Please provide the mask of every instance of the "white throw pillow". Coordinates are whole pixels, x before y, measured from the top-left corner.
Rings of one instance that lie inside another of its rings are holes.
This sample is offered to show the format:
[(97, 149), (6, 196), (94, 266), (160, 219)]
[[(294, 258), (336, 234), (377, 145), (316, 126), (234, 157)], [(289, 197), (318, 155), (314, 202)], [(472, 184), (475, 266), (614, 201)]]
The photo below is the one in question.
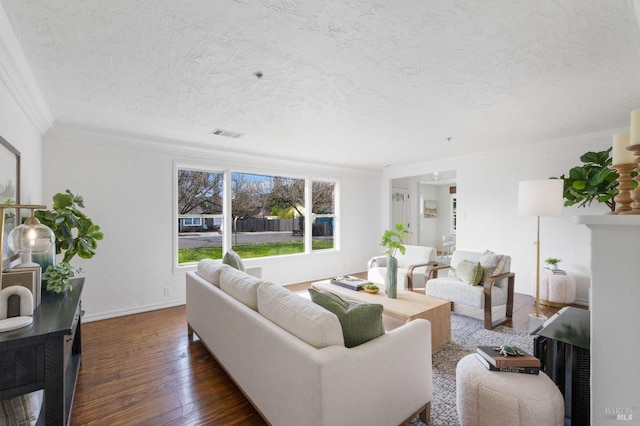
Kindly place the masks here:
[(481, 265), (485, 271), (485, 276), (489, 277), (498, 275), (504, 272), (504, 267), (506, 259), (503, 255), (497, 254), (489, 250), (485, 250), (480, 256), (479, 261)]
[(341, 326), (337, 316), (320, 306), (280, 286), (266, 283), (258, 288), (258, 312), (271, 321), (303, 341), (318, 349), (329, 346), (337, 345), (344, 346), (344, 340)]
[(217, 287), (220, 287), (220, 274), (222, 270), (226, 268), (231, 268), (227, 265), (225, 265), (218, 261), (207, 258), (199, 261), (197, 265), (197, 274), (201, 277)]
[(220, 274), (220, 288), (225, 292), (254, 310), (257, 310), (257, 289), (263, 282), (261, 279), (251, 276), (246, 273), (231, 267), (223, 268)]

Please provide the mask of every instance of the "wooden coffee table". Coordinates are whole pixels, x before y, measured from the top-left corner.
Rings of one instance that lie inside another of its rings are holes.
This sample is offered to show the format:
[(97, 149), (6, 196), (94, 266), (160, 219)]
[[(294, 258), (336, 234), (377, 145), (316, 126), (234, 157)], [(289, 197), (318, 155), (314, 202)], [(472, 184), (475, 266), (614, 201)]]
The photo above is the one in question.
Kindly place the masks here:
[(398, 289), (396, 299), (388, 298), (385, 292), (385, 286), (381, 284), (376, 284), (380, 289), (379, 293), (373, 294), (362, 291), (355, 291), (333, 284), (328, 280), (311, 283), (311, 287), (317, 290), (324, 290), (336, 294), (345, 299), (358, 302), (383, 304), (383, 314), (407, 322), (420, 318), (431, 321), (432, 346), (433, 350), (451, 341), (451, 306), (449, 301), (440, 299), (409, 291)]

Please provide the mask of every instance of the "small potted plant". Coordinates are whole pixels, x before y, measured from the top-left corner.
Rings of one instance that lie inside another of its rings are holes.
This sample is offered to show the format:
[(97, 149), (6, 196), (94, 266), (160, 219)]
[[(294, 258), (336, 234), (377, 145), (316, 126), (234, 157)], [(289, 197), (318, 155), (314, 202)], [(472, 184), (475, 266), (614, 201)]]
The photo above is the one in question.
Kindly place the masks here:
[(406, 250), (403, 244), (406, 236), (411, 232), (405, 229), (403, 223), (398, 222), (392, 230), (386, 230), (383, 234), (380, 245), (386, 249), (385, 252), (387, 255), (386, 287), (388, 297), (392, 298), (396, 298), (397, 292), (397, 260), (395, 256), (398, 251), (402, 254), (404, 254)]
[(561, 259), (557, 258), (547, 258), (545, 261), (545, 263), (549, 265), (549, 269), (553, 270), (557, 270), (558, 269), (558, 265), (561, 261)]

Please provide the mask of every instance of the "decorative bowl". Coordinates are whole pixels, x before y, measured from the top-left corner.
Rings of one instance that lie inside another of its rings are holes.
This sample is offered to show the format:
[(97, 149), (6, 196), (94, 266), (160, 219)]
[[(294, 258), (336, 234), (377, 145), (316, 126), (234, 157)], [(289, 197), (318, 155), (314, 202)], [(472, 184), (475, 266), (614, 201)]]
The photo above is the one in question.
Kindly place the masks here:
[(363, 290), (367, 293), (374, 294), (379, 292), (379, 289), (378, 288), (374, 289), (363, 288), (365, 289)]

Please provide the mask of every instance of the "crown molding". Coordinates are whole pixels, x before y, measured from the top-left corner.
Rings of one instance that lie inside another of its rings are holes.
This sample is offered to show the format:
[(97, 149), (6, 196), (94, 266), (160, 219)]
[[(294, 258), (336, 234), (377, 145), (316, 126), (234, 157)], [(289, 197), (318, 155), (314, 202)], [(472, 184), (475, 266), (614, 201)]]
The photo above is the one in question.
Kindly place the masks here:
[(0, 79), (21, 109), (43, 136), (53, 123), (53, 117), (44, 99), (12, 28), (4, 9), (0, 3)]
[(182, 163), (215, 162), (239, 168), (249, 168), (253, 170), (268, 169), (272, 173), (274, 168), (286, 170), (290, 173), (305, 175), (311, 172), (327, 176), (353, 175), (357, 174), (374, 177), (379, 175), (380, 171), (363, 168), (357, 168), (318, 163), (311, 163), (281, 156), (273, 156), (259, 155), (238, 150), (232, 150), (226, 147), (176, 139), (103, 128), (68, 122), (56, 121), (45, 136), (45, 143), (62, 141), (87, 145), (91, 144), (116, 147), (124, 149), (136, 149), (159, 153), (165, 153)]

